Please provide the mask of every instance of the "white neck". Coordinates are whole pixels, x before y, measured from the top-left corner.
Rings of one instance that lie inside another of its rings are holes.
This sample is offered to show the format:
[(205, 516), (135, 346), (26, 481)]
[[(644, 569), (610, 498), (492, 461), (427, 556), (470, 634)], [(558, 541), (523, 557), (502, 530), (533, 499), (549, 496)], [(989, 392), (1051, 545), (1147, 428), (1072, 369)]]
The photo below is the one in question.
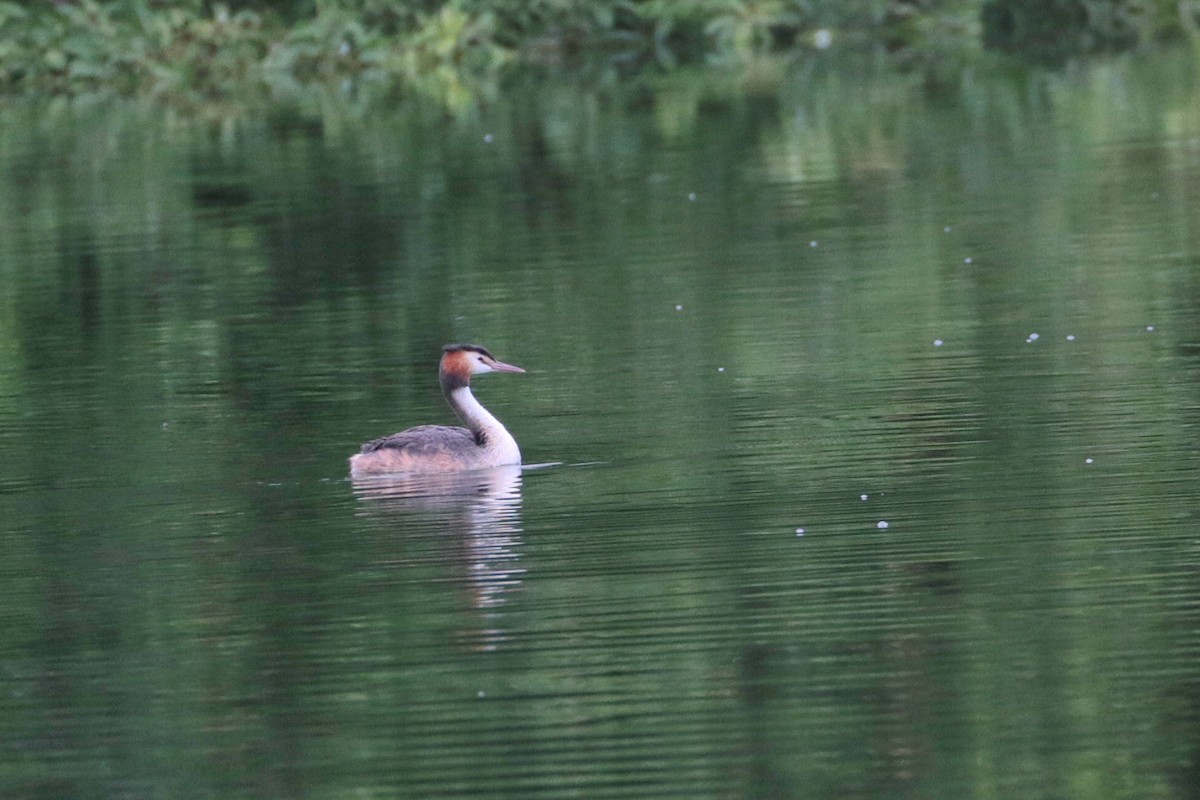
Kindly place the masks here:
[(450, 392), (447, 399), (456, 413), (477, 437), (485, 439), (488, 446), (496, 446), (511, 443), (515, 448), (515, 440), (499, 420), (477, 401), (468, 386), (461, 386)]

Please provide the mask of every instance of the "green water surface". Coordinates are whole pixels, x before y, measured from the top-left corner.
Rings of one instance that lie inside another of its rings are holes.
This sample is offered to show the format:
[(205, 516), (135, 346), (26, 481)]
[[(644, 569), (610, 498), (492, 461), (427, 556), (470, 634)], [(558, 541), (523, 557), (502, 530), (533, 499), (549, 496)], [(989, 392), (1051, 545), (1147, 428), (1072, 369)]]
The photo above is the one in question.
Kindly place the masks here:
[[(997, 61), (933, 77), (838, 64), (652, 75), (613, 85), (532, 80), (456, 119), (412, 103), (364, 116), (339, 103), (233, 121), (188, 120), (124, 103), (0, 107), (0, 797), (11, 798), (1193, 798), (1200, 775), (1200, 93), (1194, 53), (1165, 51), (1040, 72)], [(435, 383), (439, 348), (448, 341), (478, 342), (528, 373), (479, 378), (475, 392), (513, 431), (531, 468), (435, 482), (350, 483), (345, 460), (363, 441), (415, 424), (451, 422)]]

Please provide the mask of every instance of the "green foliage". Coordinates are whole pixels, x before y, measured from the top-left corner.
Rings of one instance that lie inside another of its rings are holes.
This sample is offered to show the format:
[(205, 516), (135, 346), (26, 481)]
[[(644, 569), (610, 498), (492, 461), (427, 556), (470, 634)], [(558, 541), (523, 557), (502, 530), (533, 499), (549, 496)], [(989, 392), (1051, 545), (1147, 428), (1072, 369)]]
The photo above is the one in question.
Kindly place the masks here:
[(144, 0), (131, 3), (104, 3), (93, 0), (81, 0), (77, 3), (65, 3), (35, 14), (0, 13), (0, 37), (5, 43), (3, 66), (0, 70), (0, 87), (72, 92), (103, 88), (121, 90), (186, 86), (197, 91), (214, 91), (241, 80), (267, 53), (270, 38), (259, 14), (248, 11), (231, 12), (219, 5), (211, 15), (199, 15), (186, 5), (163, 10)]
[(792, 28), (798, 27), (801, 21), (800, 15), (790, 8), (794, 4), (781, 0), (753, 0), (744, 3), (731, 1), (722, 4), (727, 7), (706, 25), (706, 32), (713, 36), (718, 51), (742, 55), (769, 49), (773, 41), (772, 30), (784, 27)]
[(199, 2), (160, 7), (148, 0), (109, 2), (82, 0), (32, 11), (11, 3), (0, 4), (0, 90), (75, 94), (94, 91), (143, 92), (181, 102), (251, 95), (269, 86), (328, 82), (360, 77), (423, 86), (443, 81), (461, 87), (474, 75), (488, 75), (509, 59), (508, 50), (495, 42), (496, 16), (486, 11), (473, 13), (458, 3), (429, 4), (430, 10), (375, 0), (317, 3), (313, 15), (287, 27), (273, 13), (215, 5), (208, 11)]
[(489, 87), (511, 65), (546, 52), (605, 52), (602, 44), (619, 37), (623, 54), (640, 52), (666, 66), (700, 55), (746, 61), (786, 49), (841, 42), (919, 53), (938, 53), (976, 41), (981, 7), (993, 30), (1034, 34), (1053, 40), (1063, 16), (1082, 11), (1087, 41), (1138, 40), (1187, 27), (1186, 5), (1164, 0), (1077, 0), (1043, 3), (1038, 0), (731, 0), (414, 0), (303, 0), (297, 2), (182, 0), (67, 0), (27, 5), (0, 0), (0, 91), (60, 94), (99, 92), (144, 93), (182, 104), (258, 96), (286, 87), (383, 85), (411, 89), (460, 105)]
[[(983, 5), (984, 34), (989, 44), (1000, 48), (1027, 53), (1040, 60), (1059, 62), (1080, 52), (1129, 49), (1145, 39), (1155, 27), (1155, 5), (1150, 3), (1134, 3), (1123, 0), (990, 0)], [(1164, 3), (1158, 3), (1157, 10), (1166, 11)]]

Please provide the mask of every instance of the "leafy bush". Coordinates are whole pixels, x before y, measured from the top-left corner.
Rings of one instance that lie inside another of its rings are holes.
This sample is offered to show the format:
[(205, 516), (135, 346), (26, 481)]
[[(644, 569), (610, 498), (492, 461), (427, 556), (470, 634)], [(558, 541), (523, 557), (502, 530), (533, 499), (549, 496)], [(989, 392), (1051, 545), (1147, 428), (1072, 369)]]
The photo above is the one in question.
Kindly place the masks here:
[(539, 52), (587, 49), (617, 36), (668, 67), (680, 53), (751, 59), (765, 52), (815, 42), (823, 46), (841, 37), (895, 49), (936, 52), (948, 41), (964, 41), (974, 33), (981, 6), (991, 33), (1031, 32), (1050, 42), (1082, 12), (1087, 39), (1125, 42), (1183, 24), (1173, 0), (897, 0), (408, 0), (229, 0), (228, 4), (205, 0), (59, 0), (29, 5), (0, 0), (0, 90), (46, 93), (141, 92), (176, 100), (225, 98), (288, 86), (369, 81), (409, 87), (460, 102), (516, 61)]

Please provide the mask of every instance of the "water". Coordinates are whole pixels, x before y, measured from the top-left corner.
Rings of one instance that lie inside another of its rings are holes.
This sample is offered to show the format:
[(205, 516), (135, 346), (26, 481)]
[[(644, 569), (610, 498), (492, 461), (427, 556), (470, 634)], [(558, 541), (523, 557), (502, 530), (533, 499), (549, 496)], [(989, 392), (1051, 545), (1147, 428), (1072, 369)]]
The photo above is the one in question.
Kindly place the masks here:
[[(1200, 763), (1197, 490), (1200, 353), (1200, 115), (1192, 56), (1166, 52), (1041, 74), (998, 64), (930, 78), (824, 65), (777, 76), (643, 78), (628, 87), (530, 86), (461, 120), (412, 106), (362, 121), (340, 107), (206, 128), (132, 106), (0, 110), (0, 548), (0, 796), (17, 798), (576, 797), (1192, 797)], [(363, 441), (413, 424), (449, 421), (434, 380), (438, 349), (447, 341), (476, 341), (529, 373), (478, 378), (476, 393), (515, 433), (532, 468), (454, 479), (350, 482), (344, 460)]]

